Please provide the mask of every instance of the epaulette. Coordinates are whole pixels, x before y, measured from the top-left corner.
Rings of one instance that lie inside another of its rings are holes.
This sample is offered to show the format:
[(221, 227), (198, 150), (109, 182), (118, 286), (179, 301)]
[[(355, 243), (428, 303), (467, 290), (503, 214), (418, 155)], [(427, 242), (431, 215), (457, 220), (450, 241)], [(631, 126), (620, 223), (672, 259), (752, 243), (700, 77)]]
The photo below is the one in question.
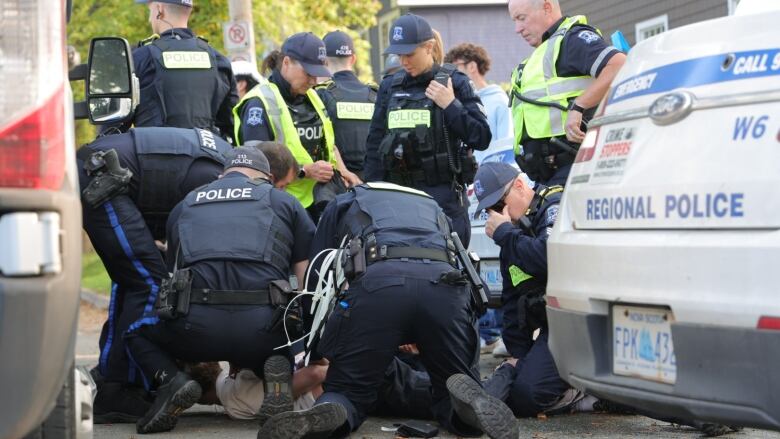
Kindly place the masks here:
[(138, 42), (138, 47), (142, 47), (151, 44), (156, 40), (160, 38), (161, 37), (157, 34), (152, 34), (152, 35)]
[(198, 35), (195, 37), (203, 41), (208, 44), (209, 42), (209, 40), (199, 35)]
[(336, 86), (335, 82), (331, 79), (329, 79), (325, 81), (314, 86), (315, 89), (330, 89), (335, 87)]

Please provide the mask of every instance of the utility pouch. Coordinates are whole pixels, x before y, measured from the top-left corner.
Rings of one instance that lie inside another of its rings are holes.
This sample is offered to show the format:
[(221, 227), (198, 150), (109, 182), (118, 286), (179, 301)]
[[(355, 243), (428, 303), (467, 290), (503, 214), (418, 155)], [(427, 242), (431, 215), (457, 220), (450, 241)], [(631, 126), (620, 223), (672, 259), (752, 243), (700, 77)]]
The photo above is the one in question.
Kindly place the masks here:
[(185, 316), (189, 313), (191, 292), (192, 276), (192, 272), (188, 269), (180, 269), (175, 272), (172, 278), (173, 286), (177, 294), (175, 313), (176, 316)]
[(268, 283), (269, 294), (269, 298), (272, 305), (280, 307), (286, 307), (290, 300), (293, 293), (292, 288), (288, 280), (275, 280)]
[(176, 318), (176, 307), (178, 296), (172, 284), (172, 279), (162, 279), (160, 290), (157, 296), (155, 306), (155, 310), (159, 318), (163, 320), (172, 320)]
[(127, 193), (127, 187), (132, 177), (133, 173), (127, 168), (122, 168), (119, 162), (117, 154), (114, 148), (106, 151), (100, 151), (93, 153), (85, 163), (84, 168), (88, 175), (93, 177), (88, 185), (81, 194), (83, 198), (92, 208), (96, 208), (112, 198), (123, 193)]
[(436, 154), (435, 158), (437, 167), (436, 172), (437, 177), (438, 176), (439, 180), (443, 182), (447, 182), (451, 181), (452, 172), (450, 171), (448, 154), (445, 152)]
[(472, 154), (469, 154), (463, 157), (461, 179), (461, 183), (468, 185), (473, 183), (477, 171), (478, 165), (476, 160)]
[(415, 126), (414, 132), (414, 136), (416, 140), (417, 146), (417, 150), (420, 154), (425, 155), (430, 155), (433, 151), (433, 147), (432, 142), (429, 142), (428, 135), (428, 126), (421, 124)]
[(393, 134), (389, 134), (384, 137), (379, 146), (378, 153), (386, 168), (390, 167), (393, 162), (392, 149), (395, 145), (395, 140), (397, 136)]
[(439, 181), (437, 171), (436, 162), (433, 156), (427, 156), (421, 158), (421, 168), (422, 168), (426, 184), (432, 186), (436, 185)]

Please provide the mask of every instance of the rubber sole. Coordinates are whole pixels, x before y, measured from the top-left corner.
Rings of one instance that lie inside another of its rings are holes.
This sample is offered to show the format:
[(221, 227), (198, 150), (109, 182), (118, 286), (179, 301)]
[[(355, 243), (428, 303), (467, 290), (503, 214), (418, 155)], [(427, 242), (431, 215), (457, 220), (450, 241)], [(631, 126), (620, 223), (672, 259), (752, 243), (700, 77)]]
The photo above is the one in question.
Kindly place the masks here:
[(171, 396), (170, 400), (162, 405), (151, 417), (148, 421), (139, 420), (137, 424), (137, 433), (143, 434), (170, 431), (175, 427), (180, 413), (194, 405), (201, 397), (202, 390), (199, 384), (193, 380), (189, 380)]
[(457, 374), (452, 376), (447, 380), (446, 385), (452, 399), (453, 407), (461, 420), (473, 427), (478, 428), (493, 439), (517, 439), (519, 435), (519, 425), (512, 411), (501, 401), (487, 394), (481, 386), (471, 378), (463, 374)]
[(113, 424), (132, 423), (136, 423), (142, 416), (138, 416), (119, 412), (109, 412), (102, 414), (93, 414), (93, 424)]
[(304, 411), (290, 411), (276, 415), (267, 421), (257, 433), (257, 439), (299, 439), (307, 437), (326, 437), (346, 422), (347, 418), (347, 411), (342, 405), (334, 403), (323, 403)]
[(293, 410), (292, 377), (291, 367), (289, 361), (283, 356), (276, 355), (268, 358), (264, 365), (264, 398), (260, 408), (257, 414), (261, 425), (266, 421), (275, 415)]

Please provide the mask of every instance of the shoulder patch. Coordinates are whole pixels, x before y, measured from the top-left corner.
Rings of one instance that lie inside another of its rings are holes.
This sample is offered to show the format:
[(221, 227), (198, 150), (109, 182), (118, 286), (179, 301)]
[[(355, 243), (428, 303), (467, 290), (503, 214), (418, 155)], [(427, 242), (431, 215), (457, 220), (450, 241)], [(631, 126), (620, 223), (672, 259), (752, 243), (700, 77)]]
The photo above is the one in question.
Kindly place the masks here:
[(157, 34), (152, 34), (152, 35), (143, 40), (139, 41), (138, 46), (139, 47), (145, 46), (150, 44), (161, 37)]
[(600, 39), (600, 36), (594, 32), (589, 30), (582, 30), (577, 34), (578, 38), (582, 39), (586, 44), (590, 44)]
[(250, 126), (257, 126), (263, 124), (263, 107), (253, 107), (248, 109), (248, 115), (246, 123)]
[(554, 224), (557, 218), (559, 210), (559, 206), (558, 204), (554, 204), (547, 209), (546, 214), (546, 220), (547, 224)]

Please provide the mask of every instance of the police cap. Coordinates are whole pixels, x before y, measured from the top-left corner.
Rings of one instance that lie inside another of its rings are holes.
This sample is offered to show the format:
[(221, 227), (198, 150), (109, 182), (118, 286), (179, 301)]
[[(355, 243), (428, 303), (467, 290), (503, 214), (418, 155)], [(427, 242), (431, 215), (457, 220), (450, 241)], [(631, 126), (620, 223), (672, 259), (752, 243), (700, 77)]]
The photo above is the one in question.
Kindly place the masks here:
[(408, 13), (395, 20), (392, 26), (389, 36), (389, 46), (383, 53), (388, 54), (407, 55), (413, 52), (419, 44), (434, 38), (433, 30), (428, 22), (418, 15)]
[(228, 151), (225, 155), (225, 163), (224, 168), (226, 172), (228, 168), (239, 167), (244, 167), (254, 169), (269, 175), (271, 174), (269, 162), (264, 154), (260, 150), (253, 146), (241, 146)]
[(490, 162), (480, 165), (475, 176), (473, 185), (475, 194), (479, 202), (475, 212), (475, 219), (484, 210), (496, 204), (503, 196), (506, 190), (507, 185), (515, 180), (519, 174), (518, 170), (509, 164), (500, 162)]
[(332, 73), (325, 67), (326, 55), (325, 43), (318, 37), (310, 32), (302, 32), (293, 35), (287, 38), (284, 43), (281, 50), (282, 54), (300, 62), (306, 72), (310, 75), (316, 77), (330, 77)]
[(323, 38), (326, 48), (326, 53), (328, 57), (348, 57), (353, 55), (355, 51), (354, 48), (354, 44), (352, 38), (343, 31), (337, 30), (328, 33)]
[(136, 3), (144, 3), (144, 4), (152, 2), (150, 1), (155, 1), (160, 3), (164, 3), (183, 6), (189, 7), (193, 7), (193, 0), (135, 0)]

